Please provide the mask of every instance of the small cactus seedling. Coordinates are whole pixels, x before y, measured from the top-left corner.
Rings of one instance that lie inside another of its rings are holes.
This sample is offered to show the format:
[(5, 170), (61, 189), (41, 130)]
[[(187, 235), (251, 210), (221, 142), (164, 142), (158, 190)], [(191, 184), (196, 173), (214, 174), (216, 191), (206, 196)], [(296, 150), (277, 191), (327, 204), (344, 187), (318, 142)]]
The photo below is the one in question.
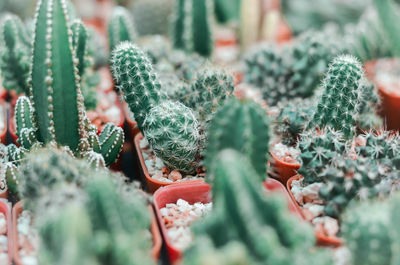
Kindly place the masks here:
[(334, 59), (327, 72), (323, 81), (323, 85), (324, 91), (319, 100), (315, 113), (308, 126), (308, 128), (314, 128), (316, 127), (323, 128), (328, 125), (337, 130), (341, 130), (346, 138), (350, 138), (354, 134), (355, 128), (355, 122), (357, 118), (362, 97), (362, 86), (364, 78), (364, 72), (361, 64), (355, 57), (348, 55), (343, 55)]
[(116, 48), (119, 43), (126, 41), (130, 41), (135, 42), (137, 35), (134, 23), (131, 18), (129, 11), (125, 8), (121, 6), (114, 7), (108, 26), (108, 30), (109, 44), (110, 51), (112, 51)]
[(265, 110), (259, 105), (251, 101), (245, 102), (240, 102), (236, 99), (232, 99), (225, 102), (224, 106), (220, 108), (212, 120), (208, 133), (208, 140), (205, 165), (210, 170), (214, 165), (216, 155), (222, 150), (228, 148), (236, 150), (246, 156), (251, 162), (261, 180), (265, 180), (268, 154), (269, 136), (269, 121)]
[(0, 50), (0, 66), (3, 79), (3, 85), (6, 90), (15, 90), (17, 94), (23, 93), (28, 94), (29, 92), (28, 81), (27, 83), (30, 67), (30, 58), (31, 52), (30, 41), (24, 25), (20, 19), (15, 15), (7, 14), (3, 19), (1, 27), (1, 42), (2, 46)]
[(184, 50), (188, 52), (195, 52), (203, 56), (208, 57), (212, 54), (213, 48), (212, 23), (213, 3), (211, 0), (175, 0), (175, 7), (173, 11), (172, 36), (173, 44), (174, 48)]
[[(84, 46), (85, 38), (81, 35), (82, 25), (74, 25), (75, 39), (69, 27), (67, 10), (65, 0), (43, 0), (38, 3), (33, 50), (32, 64), (30, 76), (30, 98), (20, 96), (16, 108), (16, 125), (18, 140), (24, 149), (28, 149), (37, 144), (49, 144), (65, 146), (78, 156), (89, 157), (93, 154), (93, 143), (97, 142), (101, 145), (103, 141), (96, 141), (97, 129), (88, 121), (84, 105), (84, 101), (81, 91), (79, 68), (84, 69), (83, 61), (85, 52)], [(105, 150), (106, 146), (102, 146), (101, 154), (108, 154), (104, 159), (106, 165), (110, 165), (117, 157), (121, 149), (124, 136), (121, 128), (116, 128), (107, 132), (114, 132), (106, 142), (113, 142), (113, 145), (106, 144), (111, 149)], [(75, 58), (76, 51), (79, 55), (79, 59)], [(73, 48), (73, 39), (76, 46)]]
[[(312, 263), (312, 260), (318, 260), (318, 264), (331, 264), (329, 254), (323, 251), (309, 252), (314, 244), (314, 237), (311, 226), (304, 222), (299, 222), (294, 215), (290, 215), (283, 197), (264, 194), (260, 185), (258, 175), (246, 157), (234, 150), (229, 149), (223, 151), (217, 155), (214, 168), (212, 173), (215, 177), (213, 188), (213, 211), (203, 219), (193, 225), (193, 231), (196, 236), (207, 236), (218, 249), (222, 248), (232, 242), (237, 241), (243, 244), (252, 258), (261, 264), (301, 264)], [(193, 248), (201, 248), (197, 244), (193, 244)]]

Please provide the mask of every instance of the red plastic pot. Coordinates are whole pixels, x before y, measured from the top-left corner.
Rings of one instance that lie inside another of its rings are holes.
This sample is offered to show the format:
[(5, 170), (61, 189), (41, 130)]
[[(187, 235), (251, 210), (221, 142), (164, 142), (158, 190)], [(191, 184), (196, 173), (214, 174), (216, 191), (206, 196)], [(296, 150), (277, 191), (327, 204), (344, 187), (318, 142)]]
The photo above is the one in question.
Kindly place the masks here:
[(7, 228), (7, 232), (8, 248), (8, 256), (9, 264), (11, 264), (13, 256), (13, 244), (12, 231), (11, 212), (11, 208), (9, 203), (4, 200), (0, 200), (0, 212), (1, 212), (5, 215)]
[[(338, 247), (342, 245), (343, 243), (341, 239), (337, 237), (330, 237), (318, 232), (315, 232), (316, 240), (316, 242), (318, 246), (332, 247)], [(300, 212), (303, 213), (291, 190), (292, 182), (295, 180), (299, 180), (303, 177), (299, 175), (295, 175), (288, 180), (287, 185), (287, 190), (292, 200), (293, 201)], [(304, 214), (303, 217), (304, 219)]]
[(293, 176), (297, 174), (297, 170), (302, 166), (298, 163), (289, 163), (284, 161), (277, 156), (275, 154), (272, 150), (270, 153), (272, 158), (270, 161), (272, 167), (273, 173), (277, 173), (272, 175), (277, 179), (284, 185), (286, 185), (287, 181)]
[(144, 160), (140, 146), (140, 142), (143, 138), (143, 134), (139, 133), (134, 137), (135, 148), (139, 163), (140, 163), (140, 168), (141, 174), (145, 179), (147, 186), (148, 192), (153, 193), (160, 188), (165, 186), (174, 185), (180, 185), (190, 183), (201, 183), (205, 181), (203, 180), (190, 180), (172, 183), (168, 183), (155, 180), (150, 176)]
[(154, 194), (154, 206), (156, 214), (160, 227), (161, 232), (164, 239), (168, 255), (171, 263), (177, 263), (182, 257), (182, 251), (174, 247), (169, 239), (165, 225), (160, 212), (160, 209), (164, 208), (168, 203), (176, 203), (180, 199), (186, 200), (188, 203), (193, 204), (197, 202), (205, 203), (209, 203), (212, 199), (211, 194), (211, 186), (206, 183), (188, 183), (184, 184), (176, 184), (163, 187), (157, 190)]
[(151, 251), (152, 255), (156, 261), (158, 260), (160, 255), (162, 244), (162, 239), (161, 235), (157, 221), (156, 217), (154, 213), (153, 208), (150, 204), (148, 207), (151, 217), (151, 225), (150, 229), (153, 239), (153, 246)]

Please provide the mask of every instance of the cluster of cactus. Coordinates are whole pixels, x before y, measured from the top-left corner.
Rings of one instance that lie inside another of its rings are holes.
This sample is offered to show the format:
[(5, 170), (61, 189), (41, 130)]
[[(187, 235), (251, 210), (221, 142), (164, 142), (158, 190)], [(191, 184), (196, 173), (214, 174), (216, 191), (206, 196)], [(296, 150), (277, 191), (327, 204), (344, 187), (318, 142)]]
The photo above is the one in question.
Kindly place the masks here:
[(356, 151), (357, 155), (368, 158), (372, 160), (378, 160), (383, 161), (387, 163), (399, 157), (400, 153), (400, 138), (398, 134), (392, 132), (386, 131), (371, 131), (362, 136), (366, 144), (356, 146)]
[(290, 100), (296, 97), (301, 97), (303, 98), (311, 96), (320, 83), (321, 76), (325, 71), (329, 62), (339, 51), (336, 44), (330, 40), (328, 34), (308, 32), (302, 35), (299, 42), (291, 46), (286, 46), (282, 48), (262, 45), (254, 49), (246, 59), (246, 67), (244, 76), (245, 81), (261, 89), (264, 97), (268, 104), (274, 106), (280, 102)]
[(130, 9), (135, 21), (135, 24), (140, 25), (137, 29), (139, 35), (143, 36), (146, 35), (153, 35), (157, 34), (166, 35), (168, 34), (169, 24), (169, 18), (172, 12), (174, 5), (174, 0), (136, 0), (129, 5), (129, 9)]
[(197, 70), (206, 67), (206, 60), (202, 57), (197, 54), (187, 54), (183, 52), (178, 50), (173, 50), (168, 58), (168, 59), (174, 70), (174, 71), (179, 78), (187, 82), (191, 82), (196, 76)]
[(282, 143), (291, 146), (295, 146), (299, 139), (301, 133), (303, 133), (306, 128), (306, 125), (309, 121), (313, 112), (313, 108), (310, 99), (303, 99), (297, 98), (288, 103), (286, 106), (282, 107), (278, 116), (276, 120), (275, 131), (281, 138)]
[[(287, 205), (282, 197), (264, 193), (259, 183), (256, 172), (246, 157), (240, 155), (237, 151), (228, 149), (221, 152), (215, 158), (215, 165), (212, 169), (215, 179), (213, 185), (213, 211), (203, 219), (193, 225), (192, 230), (196, 237), (208, 237), (211, 241), (215, 248), (219, 249), (227, 246), (232, 242), (236, 241), (243, 245), (252, 259), (261, 264), (301, 264), (310, 263), (314, 260), (318, 260), (319, 264), (331, 264), (331, 258), (327, 252), (318, 250), (311, 252), (315, 241), (311, 226), (304, 222), (300, 222), (294, 215), (290, 215)], [(202, 247), (196, 240), (192, 247), (187, 250), (189, 257), (195, 259), (189, 254), (196, 253), (196, 248)], [(256, 263), (243, 263), (247, 264), (258, 264)]]
[(15, 90), (17, 94), (23, 93), (28, 94), (29, 90), (28, 81), (27, 83), (30, 69), (31, 46), (29, 36), (23, 23), (17, 16), (8, 13), (3, 19), (1, 27), (1, 39), (0, 60), (0, 64), (3, 81), (3, 87), (8, 90)]
[(134, 42), (137, 38), (137, 34), (135, 25), (130, 15), (129, 11), (125, 8), (121, 6), (116, 6), (113, 10), (108, 26), (108, 30), (109, 48), (111, 52), (116, 48), (119, 43), (126, 41), (130, 41)]
[(269, 121), (265, 110), (259, 105), (250, 101), (240, 102), (236, 99), (232, 99), (225, 102), (215, 115), (209, 128), (208, 135), (208, 142), (205, 160), (206, 168), (209, 169), (214, 168), (215, 158), (220, 151), (228, 148), (233, 149), (241, 153), (248, 158), (261, 181), (266, 177), (267, 168), (269, 137)]
[[(76, 30), (75, 43), (77, 48), (73, 48), (73, 34), (69, 26), (70, 22), (68, 16), (66, 2), (62, 0), (44, 0), (39, 2), (35, 19), (36, 23), (33, 46), (32, 65), (29, 80), (29, 97), (23, 96), (18, 99), (15, 110), (16, 133), (21, 147), (18, 152), (22, 154), (34, 146), (48, 144), (64, 146), (74, 153), (77, 157), (87, 157), (91, 161), (96, 161), (95, 164), (110, 165), (118, 157), (124, 138), (123, 130), (110, 123), (98, 137), (96, 127), (90, 123), (86, 115), (80, 82), (81, 78), (79, 66), (84, 70), (84, 50), (81, 49), (84, 38), (80, 38), (80, 30)], [(79, 58), (75, 57), (78, 52)], [(77, 28), (81, 28), (78, 23)]]
[(303, 133), (298, 143), (297, 147), (301, 152), (299, 158), (301, 163), (301, 167), (298, 171), (304, 178), (303, 183), (308, 184), (316, 182), (322, 182), (321, 174), (325, 168), (334, 162), (334, 161), (347, 152), (348, 148), (348, 144), (344, 140), (344, 136), (340, 131), (336, 131), (328, 127), (321, 131), (316, 131), (310, 130)]
[(213, 5), (213, 0), (175, 0), (175, 6), (173, 10), (171, 28), (172, 26), (171, 35), (172, 42), (174, 48), (183, 50), (189, 52), (194, 52), (205, 57), (209, 57), (212, 53), (213, 49), (212, 23)]
[(400, 259), (398, 254), (400, 250), (400, 231), (397, 225), (400, 220), (399, 212), (400, 208), (400, 200), (398, 194), (387, 201), (369, 201), (353, 204), (346, 212), (343, 218), (342, 227), (343, 236), (351, 253), (351, 264), (378, 265), (390, 265), (399, 264)]
[(363, 200), (380, 195), (380, 190), (377, 185), (391, 174), (389, 166), (368, 158), (363, 157), (359, 157), (355, 160), (349, 159), (340, 159), (336, 161), (334, 165), (329, 166), (320, 174), (320, 178), (324, 181), (325, 185), (319, 190), (319, 195), (326, 203), (324, 210), (324, 214), (335, 218), (339, 218), (342, 212), (347, 206), (352, 199), (356, 198)]
[(365, 77), (361, 63), (354, 57), (349, 55), (342, 55), (337, 57), (336, 57), (330, 65), (322, 84), (324, 91), (321, 95), (313, 117), (308, 125), (308, 129), (317, 128), (323, 128), (327, 126), (341, 131), (346, 138), (349, 138), (353, 136), (355, 131), (355, 124), (363, 95), (362, 90), (363, 81)]

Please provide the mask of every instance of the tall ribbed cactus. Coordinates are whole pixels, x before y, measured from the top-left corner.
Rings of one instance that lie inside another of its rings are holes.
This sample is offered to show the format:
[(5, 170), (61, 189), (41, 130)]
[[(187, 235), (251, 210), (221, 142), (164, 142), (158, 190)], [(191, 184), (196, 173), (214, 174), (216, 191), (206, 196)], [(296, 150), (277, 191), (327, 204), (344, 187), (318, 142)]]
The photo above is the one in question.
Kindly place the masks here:
[(136, 41), (137, 35), (134, 23), (130, 16), (129, 11), (125, 8), (121, 6), (116, 6), (113, 10), (108, 26), (109, 48), (111, 52), (116, 48), (119, 43), (126, 41), (132, 41), (132, 42)]
[(75, 52), (78, 63), (77, 67), (79, 71), (79, 76), (83, 76), (85, 68), (85, 63), (87, 52), (88, 38), (88, 34), (86, 28), (83, 23), (79, 20), (75, 20), (72, 25), (71, 27), (72, 33), (72, 46)]
[(211, 55), (213, 50), (212, 21), (213, 7), (213, 2), (210, 0), (176, 0), (172, 22), (172, 34), (173, 46), (178, 49), (182, 49), (189, 52), (195, 52), (203, 56), (207, 57)]
[(144, 131), (146, 138), (149, 142), (157, 157), (161, 158), (169, 168), (176, 169), (189, 174), (194, 173), (198, 165), (200, 140), (201, 141), (198, 122), (190, 109), (179, 102), (165, 101), (159, 105), (152, 108), (144, 121)]
[(29, 94), (29, 89), (27, 80), (29, 75), (30, 63), (29, 59), (31, 51), (30, 41), (22, 21), (16, 15), (7, 14), (3, 19), (1, 27), (1, 37), (0, 60), (0, 67), (3, 79), (3, 85), (6, 90), (15, 90), (18, 94), (22, 93)]
[(224, 106), (216, 113), (211, 123), (208, 133), (208, 139), (206, 155), (206, 167), (210, 169), (214, 166), (215, 158), (220, 151), (227, 148), (231, 148), (236, 150), (249, 158), (259, 177), (264, 181), (266, 174), (267, 160), (268, 156), (269, 134), (269, 121), (265, 110), (260, 106), (253, 102), (240, 102), (234, 98), (225, 102)]
[(345, 137), (349, 138), (353, 135), (355, 128), (355, 123), (358, 114), (360, 101), (362, 100), (362, 88), (364, 76), (362, 65), (355, 57), (348, 55), (343, 55), (335, 58), (329, 67), (324, 79), (323, 84), (324, 91), (319, 100), (317, 108), (313, 117), (310, 121), (309, 128), (313, 128), (317, 127), (322, 128), (326, 126), (330, 126), (335, 129), (342, 131)]
[[(30, 100), (26, 97), (20, 98), (16, 108), (16, 121), (18, 140), (24, 148), (28, 149), (35, 144), (55, 144), (67, 147), (78, 156), (89, 157), (93, 155), (93, 143), (99, 141), (95, 141), (97, 129), (91, 125), (86, 115), (83, 98), (80, 87), (79, 65), (80, 61), (75, 56), (75, 52), (81, 52), (80, 48), (73, 49), (73, 34), (69, 27), (69, 23), (65, 0), (43, 0), (38, 2), (33, 50), (32, 64), (30, 76)], [(106, 164), (108, 165), (115, 161), (122, 147), (123, 129), (116, 128), (107, 132), (114, 132), (107, 141), (115, 144), (102, 146), (100, 154), (108, 154), (104, 158)], [(79, 43), (79, 38), (75, 38), (75, 44)], [(106, 142), (100, 141), (100, 146)]]
[(138, 127), (142, 130), (144, 121), (151, 108), (159, 104), (166, 96), (162, 90), (161, 85), (148, 58), (142, 50), (133, 44), (128, 42), (124, 42), (117, 47), (114, 52), (112, 58), (112, 69), (117, 88), (123, 91), (125, 100), (128, 104), (130, 109), (134, 114), (135, 119), (138, 123)]
[[(193, 225), (193, 231), (196, 236), (206, 236), (210, 238), (215, 247), (219, 249), (234, 241), (238, 241), (244, 245), (253, 259), (261, 264), (294, 264), (298, 265), (312, 263), (312, 260), (318, 260), (318, 264), (331, 264), (330, 255), (322, 251), (310, 252), (315, 240), (312, 229), (307, 223), (299, 221), (295, 216), (290, 214), (283, 197), (263, 193), (257, 174), (246, 157), (242, 156), (238, 152), (229, 149), (223, 151), (217, 155), (214, 168), (212, 173), (215, 177), (213, 188), (213, 211), (203, 219)], [(202, 248), (193, 243), (193, 248)]]

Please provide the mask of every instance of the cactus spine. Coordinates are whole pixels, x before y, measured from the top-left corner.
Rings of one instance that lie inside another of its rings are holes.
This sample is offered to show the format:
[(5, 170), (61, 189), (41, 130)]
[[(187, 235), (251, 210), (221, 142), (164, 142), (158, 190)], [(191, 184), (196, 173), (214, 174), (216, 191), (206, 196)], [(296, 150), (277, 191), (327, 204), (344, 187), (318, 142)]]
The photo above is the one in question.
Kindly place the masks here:
[(208, 169), (212, 168), (217, 154), (222, 150), (228, 148), (234, 149), (247, 157), (251, 162), (261, 180), (265, 180), (268, 155), (269, 135), (269, 121), (265, 110), (259, 105), (253, 102), (240, 102), (234, 98), (225, 102), (224, 106), (220, 108), (213, 118), (208, 133), (208, 140), (205, 163)]
[(175, 7), (173, 14), (172, 33), (173, 46), (178, 49), (182, 49), (189, 52), (195, 52), (206, 57), (211, 56), (213, 48), (212, 25), (213, 4), (211, 0), (176, 0)]
[(126, 41), (130, 41), (135, 42), (137, 35), (134, 23), (130, 17), (129, 11), (125, 8), (121, 6), (118, 6), (114, 8), (108, 27), (109, 46), (111, 52), (116, 48), (119, 43)]
[(0, 58), (1, 70), (3, 77), (3, 85), (6, 90), (15, 90), (18, 94), (22, 93), (29, 94), (29, 89), (27, 80), (29, 75), (30, 64), (29, 60), (30, 54), (30, 46), (27, 34), (21, 20), (16, 15), (6, 15), (3, 20), (1, 28), (1, 39), (2, 47), (0, 51)]

